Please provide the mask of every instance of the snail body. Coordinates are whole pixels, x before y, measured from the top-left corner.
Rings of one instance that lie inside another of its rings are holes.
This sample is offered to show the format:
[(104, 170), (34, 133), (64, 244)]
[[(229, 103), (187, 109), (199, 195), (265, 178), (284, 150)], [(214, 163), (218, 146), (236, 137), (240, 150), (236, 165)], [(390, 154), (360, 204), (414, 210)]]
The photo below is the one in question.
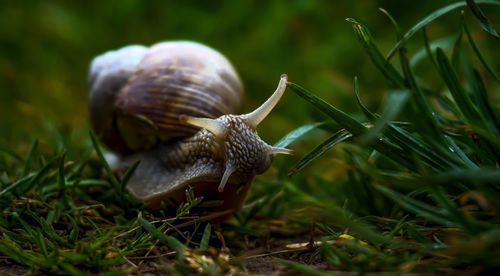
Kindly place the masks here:
[(257, 136), (256, 127), (270, 112), (280, 99), (286, 88), (286, 76), (283, 75), (275, 92), (262, 106), (247, 114), (237, 115), (242, 105), (243, 89), (239, 78), (233, 67), (223, 55), (212, 49), (199, 43), (181, 41), (159, 43), (149, 48), (141, 46), (128, 46), (118, 50), (109, 52), (95, 58), (91, 65), (90, 76), (90, 115), (92, 127), (110, 149), (122, 155), (125, 165), (140, 159), (140, 163), (127, 184), (127, 189), (138, 199), (147, 203), (153, 208), (159, 208), (162, 202), (176, 205), (185, 200), (185, 191), (189, 186), (193, 189), (196, 196), (224, 201), (220, 209), (236, 209), (241, 206), (252, 179), (269, 168), (273, 156), (280, 153), (291, 154), (291, 150), (269, 146)]

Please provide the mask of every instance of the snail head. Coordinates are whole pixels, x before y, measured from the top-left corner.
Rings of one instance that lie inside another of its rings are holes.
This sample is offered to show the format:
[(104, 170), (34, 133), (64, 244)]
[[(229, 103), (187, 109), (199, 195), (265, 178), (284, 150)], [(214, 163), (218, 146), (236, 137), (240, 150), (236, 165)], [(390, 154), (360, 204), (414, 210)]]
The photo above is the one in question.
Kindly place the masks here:
[(179, 120), (183, 123), (206, 129), (215, 136), (216, 142), (219, 145), (213, 149), (214, 153), (222, 159), (224, 164), (224, 169), (218, 188), (219, 192), (222, 192), (230, 177), (246, 179), (262, 173), (270, 167), (273, 156), (279, 154), (292, 154), (292, 150), (272, 146), (263, 141), (258, 135), (256, 129), (259, 124), (263, 121), (276, 105), (286, 90), (287, 79), (287, 75), (282, 75), (280, 81), (276, 90), (269, 99), (265, 101), (262, 105), (250, 113), (239, 115), (224, 115), (216, 119), (191, 117), (192, 116), (181, 115)]

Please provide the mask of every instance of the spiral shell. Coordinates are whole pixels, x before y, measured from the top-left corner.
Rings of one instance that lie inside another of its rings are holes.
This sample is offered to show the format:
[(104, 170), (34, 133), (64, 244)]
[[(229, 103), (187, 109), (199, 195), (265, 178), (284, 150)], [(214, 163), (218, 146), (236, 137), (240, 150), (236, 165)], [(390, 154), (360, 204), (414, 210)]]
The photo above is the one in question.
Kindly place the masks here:
[(141, 46), (130, 46), (98, 56), (92, 62), (89, 82), (90, 86), (90, 116), (93, 127), (107, 145), (116, 152), (124, 153), (151, 148), (159, 141), (166, 141), (192, 135), (199, 129), (179, 122), (179, 115), (185, 115), (208, 118), (216, 118), (222, 115), (238, 113), (242, 105), (243, 91), (241, 81), (232, 65), (223, 55), (213, 49), (198, 43), (184, 41), (158, 43), (149, 48)]

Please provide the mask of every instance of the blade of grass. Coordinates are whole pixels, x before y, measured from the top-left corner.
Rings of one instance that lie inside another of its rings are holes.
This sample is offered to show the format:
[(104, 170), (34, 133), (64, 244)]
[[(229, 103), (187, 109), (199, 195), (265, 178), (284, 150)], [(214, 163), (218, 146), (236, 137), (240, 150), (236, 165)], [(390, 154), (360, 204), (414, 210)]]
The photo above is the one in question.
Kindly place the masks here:
[(399, 40), (401, 39), (401, 30), (398, 23), (397, 22), (391, 14), (386, 10), (382, 8), (379, 8), (379, 12), (380, 11), (389, 19), (395, 30), (396, 34), (396, 39)]
[(438, 48), (436, 52), (437, 54), (437, 59), (441, 74), (448, 87), (451, 94), (461, 113), (462, 119), (469, 123), (478, 122), (479, 120), (479, 115), (469, 97), (464, 89), (461, 85), (459, 80), (455, 72), (442, 49)]
[[(437, 114), (429, 104), (422, 90), (418, 84), (409, 63), (405, 48), (403, 46), (400, 50), (400, 62), (405, 77), (413, 94), (411, 101), (410, 100), (413, 115), (410, 117), (415, 118), (411, 121), (415, 124), (416, 128), (429, 135), (423, 135), (423, 138), (430, 143), (433, 148), (427, 150), (427, 155), (431, 155), (434, 156), (435, 160), (440, 160), (440, 163), (447, 164), (447, 168), (451, 168), (461, 164), (449, 151), (450, 146), (449, 141), (445, 135), (439, 130), (439, 119)], [(424, 41), (426, 49), (430, 51), (430, 50), (424, 30)], [(432, 54), (428, 52), (433, 63), (435, 62)], [(459, 153), (455, 151), (456, 154)]]
[(420, 129), (431, 137), (430, 141), (436, 141), (443, 146), (444, 139), (442, 134), (438, 128), (438, 119), (436, 113), (428, 102), (421, 88), (418, 84), (409, 63), (407, 53), (405, 48), (400, 48), (400, 62), (405, 78), (412, 93), (412, 98), (410, 102), (410, 106), (412, 110), (413, 119), (412, 121), (418, 129)]
[(375, 119), (376, 116), (365, 106), (361, 100), (360, 94), (359, 92), (359, 88), (358, 79), (356, 75), (354, 78), (354, 90), (356, 97), (357, 102), (362, 111), (369, 120), (371, 120)]
[(35, 185), (39, 184), (44, 177), (48, 174), (49, 174), (50, 170), (60, 159), (62, 155), (63, 154), (59, 154), (47, 162), (34, 176), (27, 184), (26, 187), (20, 186), (20, 187), (22, 191), (18, 192), (21, 194), (25, 194), (29, 192)]
[(385, 109), (381, 116), (375, 121), (372, 128), (371, 128), (364, 134), (358, 138), (360, 143), (364, 143), (368, 144), (378, 138), (383, 136), (383, 132), (388, 126), (389, 122), (394, 121), (402, 111), (409, 97), (409, 92), (406, 90), (397, 90), (391, 92), (385, 105)]
[(471, 79), (471, 84), (474, 88), (475, 93), (474, 94), (477, 106), (483, 117), (490, 131), (497, 136), (500, 135), (500, 123), (491, 105), (491, 101), (488, 98), (485, 86), (478, 71), (475, 69), (473, 69), (473, 76)]
[(320, 251), (327, 262), (332, 265), (338, 267), (342, 266), (344, 263), (346, 266), (350, 266), (352, 258), (348, 255), (348, 253), (338, 249), (333, 246), (329, 245), (329, 244), (325, 242), (320, 246)]
[(498, 83), (500, 83), (500, 78), (493, 69), (487, 62), (476, 43), (475, 42), (473, 37), (466, 23), (463, 26), (465, 31), (468, 42), (477, 57), (486, 70), (497, 82)]
[(436, 150), (414, 136), (409, 132), (393, 124), (391, 124), (386, 134), (393, 142), (403, 148), (406, 154), (416, 154), (421, 161), (425, 162), (427, 166), (435, 171), (441, 171), (445, 169), (454, 168), (458, 165), (448, 158), (440, 155)]
[(427, 32), (425, 26), (422, 30), (422, 39), (424, 43), (424, 46), (411, 56), (410, 63), (410, 68), (414, 68), (422, 62), (425, 58), (429, 58), (432, 63), (437, 70), (438, 66), (432, 54), (437, 47), (444, 49), (448, 49), (452, 48), (453, 42), (455, 36), (449, 36), (438, 39), (436, 39), (431, 42), (428, 37)]
[[(470, 185), (483, 186), (488, 186), (492, 183), (500, 183), (500, 172), (493, 169), (461, 169), (459, 170), (454, 170), (430, 175), (418, 176), (410, 176), (385, 174), (380, 174), (381, 183), (387, 183), (410, 189), (416, 189), (424, 187), (441, 186), (449, 188), (453, 188), (459, 183)], [(497, 188), (500, 189), (500, 185), (496, 184)]]
[(460, 67), (459, 67), (461, 59), (465, 58), (464, 57), (464, 54), (462, 45), (463, 37), (463, 32), (465, 21), (465, 19), (463, 11), (462, 11), (459, 24), (460, 26), (458, 33), (456, 37), (451, 55), (451, 63), (453, 68), (458, 72)]
[(25, 161), (22, 175), (25, 176), (28, 174), (31, 166), (32, 160), (38, 147), (38, 140), (35, 139), (31, 145), (26, 158)]
[(444, 136), (447, 142), (450, 151), (454, 152), (463, 163), (464, 164), (470, 169), (475, 169), (479, 168), (477, 164), (472, 161), (458, 145), (457, 145), (455, 141), (448, 136)]
[(431, 192), (436, 202), (442, 206), (446, 210), (449, 215), (449, 218), (459, 225), (461, 229), (465, 230), (471, 234), (475, 234), (479, 233), (480, 229), (478, 223), (471, 217), (467, 217), (457, 206), (457, 205), (448, 198), (445, 191), (441, 185), (436, 187), (432, 187)]
[(370, 34), (366, 27), (359, 23), (355, 20), (351, 18), (347, 18), (346, 21), (352, 24), (352, 26), (358, 39), (362, 44), (366, 52), (369, 56), (374, 64), (389, 82), (391, 82), (393, 86), (401, 88), (405, 86), (403, 79), (396, 69), (384, 58), (382, 54), (378, 49), (373, 42), (373, 39)]
[(292, 176), (296, 174), (300, 171), (306, 166), (313, 161), (318, 158), (333, 147), (338, 144), (352, 137), (352, 134), (344, 129), (342, 129), (331, 136), (323, 142), (316, 147), (310, 152), (302, 158), (299, 162), (295, 164), (289, 172), (287, 176)]
[(466, 0), (467, 5), (476, 18), (479, 22), (481, 27), (484, 31), (492, 36), (497, 39), (500, 40), (500, 36), (489, 20), (483, 12), (475, 2), (475, 1), (471, 0)]
[(125, 186), (128, 182), (130, 178), (133, 174), (136, 169), (140, 163), (140, 160), (134, 162), (127, 170), (122, 178), (122, 185)]
[(16, 160), (21, 162), (25, 160), (20, 156), (14, 152), (6, 148), (2, 147), (0, 147), (0, 153), (4, 153), (6, 155), (11, 157)]
[(447, 227), (458, 227), (459, 225), (452, 221), (450, 221), (448, 215), (441, 209), (436, 208), (432, 206), (403, 195), (393, 190), (383, 186), (377, 185), (376, 184), (375, 188), (384, 194), (388, 198), (392, 200), (398, 204), (405, 209), (421, 217), (427, 218), (429, 220)]
[(500, 147), (500, 139), (486, 130), (486, 124), (482, 119), (470, 98), (458, 79), (458, 77), (451, 66), (446, 56), (442, 50), (438, 48), (437, 53), (438, 64), (440, 68), (440, 72), (442, 77), (445, 81), (453, 98), (459, 109), (459, 116), (476, 132), (497, 148)]
[(354, 135), (360, 135), (366, 132), (366, 128), (364, 125), (353, 118), (344, 112), (336, 108), (308, 91), (300, 86), (294, 83), (288, 82), (288, 87), (294, 92), (312, 104), (316, 108), (324, 113), (333, 119), (345, 128)]
[(172, 249), (177, 251), (177, 255), (178, 257), (182, 257), (185, 249), (185, 245), (180, 242), (175, 238), (171, 236), (168, 236), (163, 233), (147, 220), (143, 219), (141, 213), (139, 213), (138, 219), (140, 223), (144, 228), (147, 231), (156, 239), (168, 246)]
[(201, 239), (199, 248), (201, 251), (205, 251), (208, 249), (210, 237), (211, 235), (211, 224), (209, 223), (208, 222), (203, 232), (203, 234), (202, 239)]
[(333, 123), (327, 122), (323, 122), (321, 123), (307, 124), (293, 130), (287, 134), (277, 142), (273, 145), (276, 147), (286, 147), (288, 146), (297, 140), (298, 140), (307, 134), (311, 131), (325, 126), (326, 125), (330, 125)]
[[(466, 2), (462, 1), (448, 5), (433, 12), (421, 20), (407, 31), (402, 37), (388, 53), (386, 57), (387, 60), (390, 60), (399, 49), (401, 47), (417, 32), (433, 21), (442, 16), (456, 9), (466, 6)], [(483, 4), (487, 4), (500, 5), (499, 1), (487, 0), (478, 0), (477, 3)]]
[(39, 254), (38, 254), (24, 250), (13, 241), (9, 240), (4, 237), (0, 239), (0, 253), (11, 258), (17, 262), (25, 265), (29, 267), (45, 267), (45, 261), (43, 257)]
[(23, 186), (26, 183), (30, 182), (35, 176), (33, 175), (28, 175), (18, 180), (0, 191), (0, 198), (6, 195), (10, 192), (18, 188)]
[[(485, 129), (483, 130), (488, 132), (483, 143), (483, 147), (479, 148), (478, 155), (483, 162), (490, 163), (492, 166), (500, 160), (500, 146), (490, 142), (491, 138), (496, 141), (500, 140), (500, 130), (498, 121), (491, 107), (487, 96), (486, 89), (478, 72), (475, 70), (467, 59), (462, 58), (461, 61), (465, 77), (469, 85), (471, 92), (471, 96), (476, 107), (480, 118), (483, 123)], [(487, 152), (484, 152), (483, 148), (487, 148)], [(494, 158), (491, 158), (491, 152)], [(486, 161), (490, 158), (490, 162)]]
[(63, 151), (61, 158), (60, 158), (58, 174), (58, 184), (59, 192), (64, 195), (64, 191), (66, 187), (66, 182), (64, 169), (64, 165), (66, 153), (64, 152)]
[[(366, 126), (344, 112), (332, 106), (300, 86), (293, 83), (288, 83), (291, 90), (315, 106), (316, 108), (332, 118), (339, 124), (355, 136), (359, 136), (365, 133), (368, 127)], [(378, 151), (402, 165), (411, 170), (415, 170), (416, 169), (413, 162), (407, 158), (407, 154), (400, 148), (383, 139), (379, 139), (374, 142), (373, 147)]]
[(122, 193), (123, 193), (123, 186), (114, 174), (112, 170), (104, 157), (99, 145), (97, 139), (95, 135), (91, 130), (89, 133), (92, 143), (100, 161), (104, 168), (111, 182), (111, 183), (117, 192)]

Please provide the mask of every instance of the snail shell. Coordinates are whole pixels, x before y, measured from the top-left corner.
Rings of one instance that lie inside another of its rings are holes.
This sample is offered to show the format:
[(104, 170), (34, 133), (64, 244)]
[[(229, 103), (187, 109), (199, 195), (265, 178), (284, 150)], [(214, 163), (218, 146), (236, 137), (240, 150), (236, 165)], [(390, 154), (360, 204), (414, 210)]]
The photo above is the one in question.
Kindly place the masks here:
[(260, 139), (255, 128), (270, 112), (280, 99), (286, 88), (286, 76), (283, 75), (275, 92), (264, 104), (251, 113), (237, 115), (242, 104), (243, 91), (241, 82), (234, 68), (224, 56), (211, 48), (195, 42), (180, 41), (159, 43), (149, 48), (141, 46), (129, 46), (97, 56), (91, 64), (89, 84), (90, 88), (90, 116), (92, 127), (108, 147), (124, 156), (123, 163), (130, 164), (137, 160), (141, 162), (127, 184), (127, 189), (138, 199), (147, 202), (152, 208), (159, 208), (161, 201), (176, 205), (185, 200), (185, 190), (189, 187), (193, 188), (195, 195), (224, 201), (220, 209), (237, 209), (242, 203), (250, 183), (254, 176), (267, 170), (275, 154), (291, 154), (289, 149), (272, 147)]
[(241, 82), (234, 68), (225, 57), (213, 49), (195, 42), (182, 41), (158, 43), (149, 48), (141, 46), (128, 46), (116, 51), (111, 51), (95, 58), (91, 65), (90, 80), (90, 114), (92, 126), (110, 148), (120, 153), (129, 153), (153, 147), (159, 140), (164, 141), (193, 135), (199, 128), (180, 123), (178, 118), (180, 114), (206, 118), (216, 118), (224, 114), (233, 114), (239, 112), (242, 104), (243, 90)]

